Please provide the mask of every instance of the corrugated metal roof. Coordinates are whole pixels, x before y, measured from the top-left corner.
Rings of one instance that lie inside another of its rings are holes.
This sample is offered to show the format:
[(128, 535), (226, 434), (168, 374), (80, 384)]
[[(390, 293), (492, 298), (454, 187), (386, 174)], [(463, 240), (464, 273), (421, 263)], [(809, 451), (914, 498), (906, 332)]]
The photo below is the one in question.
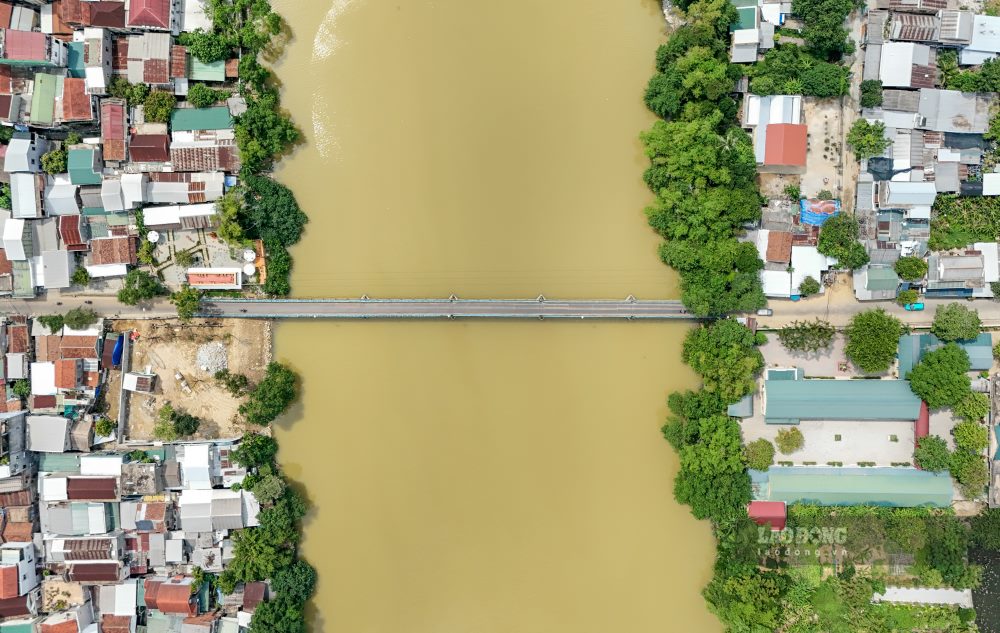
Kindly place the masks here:
[(30, 119), (32, 123), (48, 125), (52, 124), (54, 120), (55, 98), (60, 78), (53, 75), (38, 73), (34, 77)]
[(916, 420), (919, 414), (920, 400), (912, 393), (908, 381), (898, 380), (805, 380), (781, 381), (765, 380), (765, 419), (769, 424), (774, 420), (841, 420), (856, 421), (879, 420)]
[(874, 505), (894, 507), (917, 507), (922, 506), (949, 507), (953, 496), (952, 478), (946, 473), (933, 473), (914, 469), (894, 468), (818, 468), (772, 467), (767, 473), (767, 484), (761, 487), (762, 495), (773, 501), (839, 506), (844, 505)]
[(176, 109), (171, 113), (170, 124), (172, 131), (218, 130), (229, 129), (233, 128), (233, 119), (227, 106), (206, 108), (186, 108)]

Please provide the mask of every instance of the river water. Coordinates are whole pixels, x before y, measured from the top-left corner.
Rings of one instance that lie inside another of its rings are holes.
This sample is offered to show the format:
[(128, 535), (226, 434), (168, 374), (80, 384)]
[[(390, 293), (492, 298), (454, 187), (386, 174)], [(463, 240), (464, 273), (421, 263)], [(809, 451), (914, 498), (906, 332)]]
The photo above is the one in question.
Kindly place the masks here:
[[(275, 353), (303, 374), (303, 400), (279, 433), (287, 473), (304, 484), (316, 509), (307, 523), (303, 554), (321, 572), (312, 629), (324, 633), (443, 633), (719, 631), (699, 594), (710, 573), (714, 550), (707, 524), (697, 522), (671, 498), (676, 458), (659, 434), (668, 391), (694, 385), (694, 377), (680, 362), (681, 324), (550, 322), (369, 322), (280, 324)], [(652, 298), (675, 297), (675, 277), (656, 259), (656, 240), (640, 214), (650, 197), (640, 178), (645, 161), (636, 136), (653, 121), (639, 99), (664, 27), (656, 0), (614, 3), (603, 0), (333, 0), (275, 0), (294, 33), (278, 66), (285, 103), (309, 141), (281, 165), (280, 179), (292, 188), (311, 219), (304, 242), (295, 248), (297, 296), (406, 296)]]

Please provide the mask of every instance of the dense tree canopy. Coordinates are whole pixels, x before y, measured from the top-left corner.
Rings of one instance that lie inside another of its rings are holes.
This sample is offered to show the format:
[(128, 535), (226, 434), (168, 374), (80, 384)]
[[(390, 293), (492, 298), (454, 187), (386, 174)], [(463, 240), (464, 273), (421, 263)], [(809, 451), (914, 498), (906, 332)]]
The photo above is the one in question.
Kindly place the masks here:
[(817, 318), (813, 321), (795, 321), (788, 325), (781, 328), (778, 332), (779, 341), (787, 349), (795, 351), (814, 352), (827, 348), (831, 345), (836, 334), (836, 330), (832, 324)]
[(127, 305), (136, 305), (141, 301), (151, 299), (156, 296), (163, 294), (165, 290), (159, 280), (143, 270), (137, 269), (132, 269), (127, 274), (124, 280), (123, 288), (118, 291), (117, 297), (120, 302)]
[(883, 101), (883, 89), (881, 80), (863, 80), (860, 87), (861, 92), (860, 99), (860, 105), (864, 108), (873, 108), (882, 105)]
[(176, 306), (178, 317), (183, 321), (189, 320), (197, 313), (200, 308), (202, 293), (200, 290), (185, 285), (183, 288), (171, 294), (170, 301)]
[(924, 470), (932, 472), (940, 472), (948, 469), (950, 465), (950, 461), (951, 457), (945, 440), (938, 436), (926, 436), (917, 440), (917, 445), (914, 452), (914, 458), (917, 466)]
[(933, 409), (955, 406), (963, 400), (970, 391), (971, 381), (966, 373), (970, 368), (969, 356), (961, 347), (954, 343), (950, 343), (942, 347), (926, 353), (908, 375), (911, 389)]
[(898, 259), (894, 266), (896, 272), (902, 279), (911, 281), (920, 280), (926, 275), (928, 268), (928, 264), (923, 258), (914, 256), (906, 256)]
[(758, 470), (766, 470), (773, 464), (775, 451), (774, 446), (771, 442), (766, 439), (761, 438), (746, 445), (744, 449), (744, 458), (748, 468)]
[(818, 58), (833, 61), (839, 60), (842, 55), (853, 52), (853, 44), (849, 39), (845, 23), (846, 18), (855, 6), (853, 0), (793, 0), (792, 13), (802, 19), (804, 24), (802, 35), (806, 42), (806, 49)]
[(232, 458), (241, 465), (248, 468), (255, 468), (272, 464), (277, 453), (278, 447), (276, 442), (272, 437), (256, 433), (247, 433), (239, 444), (231, 453)]
[(859, 160), (881, 155), (891, 142), (885, 136), (885, 124), (879, 120), (871, 123), (864, 119), (858, 118), (853, 124), (847, 136), (847, 142), (853, 149), (856, 156)]
[(863, 371), (873, 373), (886, 371), (892, 363), (895, 357), (899, 338), (904, 331), (902, 323), (883, 309), (878, 308), (865, 311), (854, 315), (845, 330), (847, 341), (845, 352), (848, 358)]
[(820, 231), (817, 247), (820, 253), (836, 258), (838, 262), (838, 267), (844, 269), (856, 269), (868, 263), (870, 258), (864, 246), (859, 240), (859, 226), (855, 216), (841, 213), (829, 219), (824, 223)]
[(959, 403), (955, 405), (953, 411), (956, 416), (970, 422), (978, 422), (987, 416), (990, 411), (990, 402), (989, 398), (986, 394), (977, 392), (969, 392)]
[(969, 421), (963, 421), (956, 425), (952, 430), (954, 437), (956, 448), (965, 450), (975, 453), (982, 453), (989, 445), (989, 433), (987, 427), (977, 422)]
[(99, 319), (97, 313), (90, 308), (78, 307), (70, 310), (64, 315), (63, 320), (65, 325), (73, 329), (80, 330), (84, 329), (96, 323)]
[(717, 393), (726, 403), (735, 402), (755, 389), (755, 375), (764, 367), (763, 356), (757, 347), (754, 332), (732, 319), (724, 319), (689, 332), (683, 346), (683, 361), (701, 375), (705, 391)]
[(742, 455), (742, 445), (739, 424), (727, 416), (715, 416), (698, 421), (698, 442), (681, 447), (680, 454), (680, 469), (675, 480), (674, 491), (677, 501), (689, 505), (695, 518), (719, 520), (730, 518), (743, 511), (745, 506), (751, 498), (749, 477), (746, 473)]
[(764, 267), (755, 247), (751, 244), (730, 239), (699, 245), (685, 241), (677, 240), (664, 243), (660, 249), (661, 260), (681, 272), (681, 283), (682, 299), (686, 307), (696, 316), (710, 316), (738, 312), (752, 311), (764, 306), (766, 302), (760, 283), (759, 271)]
[(981, 322), (977, 311), (959, 303), (954, 302), (937, 308), (931, 329), (932, 333), (943, 341), (973, 340), (980, 334)]
[(262, 239), (266, 242), (289, 246), (299, 241), (307, 218), (298, 205), (292, 193), (288, 188), (269, 177), (263, 176), (250, 176), (244, 180), (243, 191), (243, 207), (240, 213), (240, 223), (249, 237)]
[(145, 98), (144, 105), (144, 115), (147, 122), (165, 123), (170, 120), (170, 116), (176, 104), (176, 98), (172, 93), (165, 91), (157, 90), (152, 92)]
[(799, 46), (781, 44), (766, 52), (763, 61), (746, 67), (746, 72), (751, 78), (751, 91), (758, 95), (797, 94), (819, 97), (837, 97), (847, 94), (849, 69), (839, 65), (816, 59)]
[(249, 422), (260, 425), (265, 425), (271, 422), (284, 412), (297, 397), (297, 375), (289, 368), (277, 362), (272, 362), (268, 364), (265, 376), (250, 394), (247, 400), (239, 407), (239, 411)]
[(982, 511), (971, 520), (971, 540), (979, 547), (996, 551), (1000, 551), (1000, 508), (987, 508), (982, 508)]

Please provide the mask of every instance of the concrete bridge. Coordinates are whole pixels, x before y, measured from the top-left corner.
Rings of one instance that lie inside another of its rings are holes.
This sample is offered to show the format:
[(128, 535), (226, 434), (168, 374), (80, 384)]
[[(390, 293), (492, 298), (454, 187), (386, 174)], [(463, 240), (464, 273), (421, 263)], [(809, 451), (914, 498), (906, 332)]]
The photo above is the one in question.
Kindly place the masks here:
[(624, 300), (548, 300), (541, 296), (532, 300), (460, 299), (456, 297), (445, 299), (372, 299), (365, 297), (358, 299), (204, 299), (198, 317), (291, 319), (312, 318), (337, 319), (543, 319), (549, 318), (572, 319), (611, 319), (634, 320), (695, 319), (679, 301), (667, 300), (648, 301), (638, 300), (631, 296)]

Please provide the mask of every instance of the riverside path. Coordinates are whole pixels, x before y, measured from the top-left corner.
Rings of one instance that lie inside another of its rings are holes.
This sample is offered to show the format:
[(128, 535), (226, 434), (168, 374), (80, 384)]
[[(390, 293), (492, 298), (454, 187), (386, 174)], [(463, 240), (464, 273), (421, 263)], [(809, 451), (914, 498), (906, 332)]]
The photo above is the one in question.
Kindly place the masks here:
[(446, 299), (292, 299), (268, 300), (205, 299), (197, 316), (208, 317), (288, 319), (303, 318), (346, 319), (439, 319), (443, 318), (518, 319), (543, 319), (547, 318), (580, 319), (643, 319), (652, 320), (675, 319), (695, 319), (679, 301), (663, 300), (637, 300), (631, 297), (622, 301), (606, 300), (547, 300), (543, 297), (529, 300), (487, 299), (461, 299), (454, 297)]

